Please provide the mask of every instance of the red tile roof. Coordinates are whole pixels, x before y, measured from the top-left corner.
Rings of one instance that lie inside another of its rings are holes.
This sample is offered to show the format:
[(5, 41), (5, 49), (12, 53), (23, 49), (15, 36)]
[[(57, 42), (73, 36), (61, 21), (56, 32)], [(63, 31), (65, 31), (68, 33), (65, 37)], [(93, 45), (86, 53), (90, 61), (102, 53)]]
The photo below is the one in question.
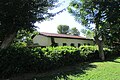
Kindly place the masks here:
[(41, 35), (49, 37), (54, 37), (61, 38), (65, 38), (78, 39), (87, 40), (91, 40), (93, 39), (88, 39), (84, 37), (78, 36), (69, 35), (65, 34), (60, 34), (52, 33), (40, 32), (40, 36)]

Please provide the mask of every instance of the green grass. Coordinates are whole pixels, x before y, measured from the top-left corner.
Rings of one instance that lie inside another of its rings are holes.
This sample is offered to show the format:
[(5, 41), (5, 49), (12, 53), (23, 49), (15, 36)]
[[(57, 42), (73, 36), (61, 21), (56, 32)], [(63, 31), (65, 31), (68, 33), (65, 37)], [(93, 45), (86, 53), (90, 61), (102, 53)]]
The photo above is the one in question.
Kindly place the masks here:
[(34, 80), (120, 80), (120, 57), (116, 59), (111, 59), (103, 62), (99, 61), (94, 62), (90, 63), (86, 63), (88, 62), (82, 64), (78, 64), (74, 66), (64, 67), (54, 71), (49, 72), (42, 74), (38, 77), (34, 78)]

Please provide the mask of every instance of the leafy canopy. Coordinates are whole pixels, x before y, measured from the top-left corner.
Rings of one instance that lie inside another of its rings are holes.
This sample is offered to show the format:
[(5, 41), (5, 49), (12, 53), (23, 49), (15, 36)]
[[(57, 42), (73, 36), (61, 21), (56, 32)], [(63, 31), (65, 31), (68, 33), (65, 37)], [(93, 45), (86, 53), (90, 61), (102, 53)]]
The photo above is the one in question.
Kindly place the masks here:
[(79, 22), (80, 22), (88, 28), (91, 29), (90, 25), (93, 24), (95, 24), (96, 25), (94, 31), (96, 36), (97, 35), (99, 38), (102, 35), (106, 36), (107, 39), (105, 40), (110, 40), (110, 42), (120, 42), (120, 37), (115, 35), (120, 34), (120, 1), (118, 0), (73, 0), (70, 4), (68, 8), (68, 11), (74, 15), (76, 20)]
[(69, 26), (67, 25), (58, 25), (57, 30), (59, 31), (56, 31), (60, 34), (68, 34), (69, 32)]
[[(35, 28), (34, 24), (36, 21), (40, 21), (44, 20), (48, 17), (53, 16), (53, 14), (52, 13), (48, 13), (48, 9), (52, 8), (53, 6), (54, 8), (54, 3), (58, 0), (1, 0), (0, 3), (0, 42), (2, 42), (4, 41), (5, 44), (5, 40), (10, 39), (10, 36), (14, 34), (18, 34), (16, 33), (20, 30), (27, 30), (32, 31), (34, 27)], [(12, 38), (11, 39), (12, 41)]]
[(79, 36), (80, 34), (79, 30), (75, 27), (73, 27), (72, 29), (71, 27), (70, 34), (72, 35)]

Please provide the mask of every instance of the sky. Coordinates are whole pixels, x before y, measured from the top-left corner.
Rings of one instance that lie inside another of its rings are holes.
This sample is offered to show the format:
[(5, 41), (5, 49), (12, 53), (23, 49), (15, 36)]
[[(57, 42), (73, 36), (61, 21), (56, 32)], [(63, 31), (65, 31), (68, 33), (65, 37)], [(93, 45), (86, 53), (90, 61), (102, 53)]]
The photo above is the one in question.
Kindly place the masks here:
[[(38, 31), (41, 32), (58, 33), (57, 32), (57, 26), (62, 24), (63, 25), (67, 25), (71, 28), (70, 29), (73, 27), (76, 27), (79, 31), (83, 28), (85, 28), (83, 26), (74, 20), (74, 16), (73, 16), (69, 13), (68, 13), (67, 9), (66, 11), (64, 11), (61, 13), (55, 16), (53, 19), (48, 21), (44, 21), (40, 23), (36, 22), (38, 23), (34, 23), (36, 24), (34, 25), (39, 27)], [(63, 2), (64, 2), (60, 7), (57, 8), (50, 12), (56, 12), (65, 8), (69, 5), (70, 1), (71, 0), (66, 0), (65, 2), (63, 1), (65, 0), (60, 0), (60, 3)]]

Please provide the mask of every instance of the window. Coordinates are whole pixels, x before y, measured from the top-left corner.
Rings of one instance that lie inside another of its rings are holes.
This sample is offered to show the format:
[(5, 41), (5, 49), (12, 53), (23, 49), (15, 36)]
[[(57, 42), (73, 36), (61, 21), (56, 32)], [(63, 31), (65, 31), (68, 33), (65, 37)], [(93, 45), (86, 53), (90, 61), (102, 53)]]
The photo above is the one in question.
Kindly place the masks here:
[(74, 43), (71, 43), (71, 46), (74, 46)]
[(90, 43), (87, 44), (90, 45)]
[(82, 46), (80, 45), (82, 44), (78, 43), (78, 47)]
[(63, 46), (66, 46), (68, 44), (64, 43), (63, 42)]

